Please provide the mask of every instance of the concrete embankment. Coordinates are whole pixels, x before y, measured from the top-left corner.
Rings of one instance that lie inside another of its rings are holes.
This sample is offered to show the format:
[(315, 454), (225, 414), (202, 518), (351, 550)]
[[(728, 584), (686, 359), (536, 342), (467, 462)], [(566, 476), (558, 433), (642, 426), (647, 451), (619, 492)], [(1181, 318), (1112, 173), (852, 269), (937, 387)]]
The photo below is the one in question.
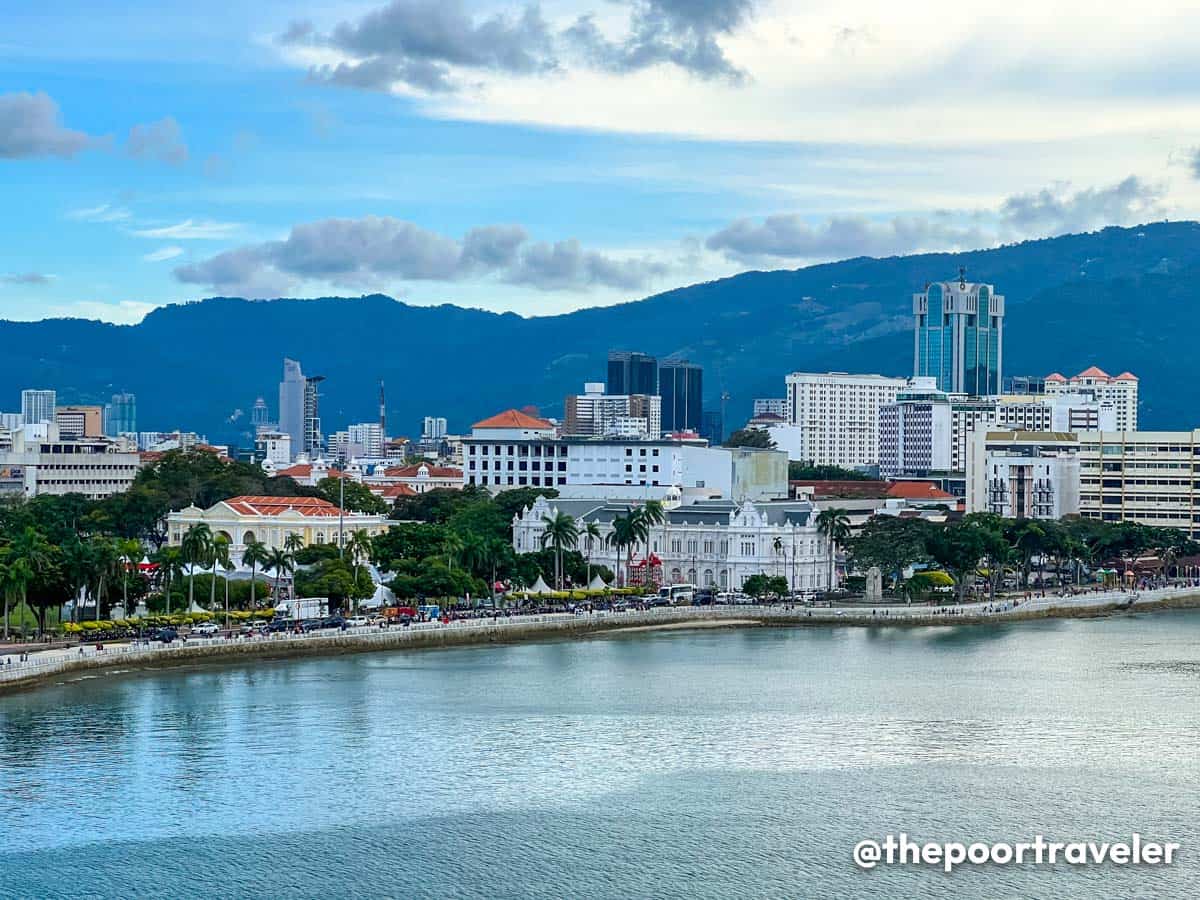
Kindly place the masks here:
[(557, 614), (455, 622), (447, 625), (428, 623), (415, 626), (248, 639), (201, 639), (164, 646), (109, 645), (99, 652), (93, 646), (33, 655), (28, 662), (0, 667), (0, 693), (101, 669), (141, 670), (263, 658), (268, 659), (406, 649), (423, 649), (581, 637), (594, 634), (620, 635), (697, 627), (810, 626), (907, 627), (990, 625), (1049, 618), (1090, 618), (1125, 612), (1200, 607), (1200, 590), (1174, 589), (1140, 594), (1131, 606), (1129, 597), (1113, 594), (1086, 595), (1070, 598), (1038, 598), (1007, 609), (989, 609), (986, 604), (970, 604), (945, 613), (924, 607), (898, 607), (821, 609), (776, 607), (671, 608), (613, 614)]

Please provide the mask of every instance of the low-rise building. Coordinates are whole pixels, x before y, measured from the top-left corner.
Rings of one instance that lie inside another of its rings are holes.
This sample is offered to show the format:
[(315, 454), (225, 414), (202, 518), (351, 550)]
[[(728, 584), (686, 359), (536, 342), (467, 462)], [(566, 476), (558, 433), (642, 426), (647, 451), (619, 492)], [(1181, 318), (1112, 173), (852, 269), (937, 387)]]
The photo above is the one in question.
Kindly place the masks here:
[(1056, 519), (1080, 513), (1080, 441), (1074, 434), (1066, 432), (1040, 432), (989, 428), (979, 430), (972, 438), (966, 476), (968, 512), (990, 512), (1007, 518)]
[(270, 549), (285, 549), (289, 535), (297, 535), (304, 545), (337, 544), (340, 535), (344, 543), (355, 531), (363, 531), (372, 536), (385, 532), (391, 523), (386, 516), (342, 511), (334, 504), (321, 498), (297, 497), (238, 496), (217, 503), (206, 509), (190, 506), (168, 514), (168, 544), (180, 546), (184, 536), (192, 525), (205, 523), (215, 536), (220, 536), (229, 541), (231, 557), (240, 564), (241, 555), (249, 543), (257, 541)]
[(133, 483), (141, 462), (135, 447), (130, 440), (99, 438), (70, 439), (61, 437), (56, 424), (39, 423), (9, 432), (0, 441), (0, 467), (0, 496), (19, 496), (30, 498), (41, 495), (81, 494), (91, 499), (99, 499), (126, 491)]
[(1082, 432), (1078, 434), (1080, 467), (1080, 515), (1108, 522), (1128, 521), (1151, 526), (1176, 528), (1200, 539), (1200, 481), (1195, 473), (1200, 460), (1200, 428), (1189, 431), (1105, 432)]
[[(421, 494), (433, 490), (461, 490), (463, 486), (463, 472), (460, 468), (422, 464), (399, 467), (376, 466), (371, 475), (364, 476), (362, 480), (370, 489), (386, 499)], [(387, 491), (388, 487), (399, 485), (407, 487), (407, 491)]]
[[(649, 555), (660, 563), (663, 583), (682, 583), (720, 590), (739, 590), (751, 575), (762, 574), (785, 577), (792, 591), (816, 593), (830, 588), (834, 563), (829, 541), (816, 527), (817, 508), (808, 501), (736, 502), (729, 500), (711, 500), (678, 506), (666, 512), (666, 521), (649, 529)], [(574, 518), (581, 531), (594, 522), (602, 533), (599, 539), (583, 537), (577, 549), (596, 564), (624, 574), (630, 561), (636, 566), (646, 557), (647, 545), (619, 550), (609, 542), (614, 520), (636, 508), (636, 503), (539, 498), (513, 519), (513, 547), (518, 554), (542, 550), (541, 538), (547, 518), (562, 512)]]

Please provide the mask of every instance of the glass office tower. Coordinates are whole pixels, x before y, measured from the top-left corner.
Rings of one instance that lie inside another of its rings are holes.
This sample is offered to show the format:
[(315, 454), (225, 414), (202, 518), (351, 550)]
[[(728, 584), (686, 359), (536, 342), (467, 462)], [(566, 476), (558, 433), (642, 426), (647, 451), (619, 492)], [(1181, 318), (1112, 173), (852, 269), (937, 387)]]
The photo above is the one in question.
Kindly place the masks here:
[(663, 362), (659, 369), (659, 392), (661, 396), (661, 418), (663, 430), (669, 432), (690, 430), (699, 434), (703, 415), (702, 398), (702, 368), (683, 360)]
[(998, 395), (1002, 389), (1002, 339), (1005, 297), (995, 294), (993, 285), (968, 283), (960, 272), (960, 281), (930, 283), (923, 292), (913, 295), (913, 310), (915, 321), (914, 375), (918, 377), (935, 377), (939, 390), (976, 396)]

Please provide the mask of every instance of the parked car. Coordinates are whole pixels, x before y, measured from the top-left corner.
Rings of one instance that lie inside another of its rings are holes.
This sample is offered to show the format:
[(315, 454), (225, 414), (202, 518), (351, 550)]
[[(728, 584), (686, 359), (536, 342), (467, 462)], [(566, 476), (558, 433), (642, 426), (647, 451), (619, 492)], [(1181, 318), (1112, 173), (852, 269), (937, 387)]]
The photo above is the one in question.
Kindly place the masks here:
[(324, 629), (339, 629), (344, 627), (347, 623), (346, 619), (339, 615), (333, 615), (322, 618), (317, 627)]
[(357, 628), (366, 627), (371, 624), (370, 620), (365, 616), (361, 615), (357, 615), (349, 617), (345, 621), (346, 628)]
[(206, 622), (192, 627), (190, 631), (191, 634), (202, 637), (215, 636), (221, 634), (221, 629), (216, 623), (210, 622)]
[(169, 626), (158, 630), (155, 635), (155, 639), (167, 644), (169, 644), (175, 640), (178, 636), (177, 630)]

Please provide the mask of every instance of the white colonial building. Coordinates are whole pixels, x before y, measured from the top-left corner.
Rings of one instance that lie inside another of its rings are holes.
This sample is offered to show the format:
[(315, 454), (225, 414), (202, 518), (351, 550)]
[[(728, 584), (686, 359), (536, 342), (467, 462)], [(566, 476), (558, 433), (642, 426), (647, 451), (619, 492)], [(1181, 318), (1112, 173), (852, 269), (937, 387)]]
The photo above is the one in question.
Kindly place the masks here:
[(338, 542), (339, 532), (346, 541), (355, 531), (365, 531), (372, 536), (386, 531), (391, 523), (386, 516), (365, 514), (348, 511), (342, 513), (336, 505), (320, 498), (300, 497), (240, 496), (221, 501), (206, 509), (191, 506), (168, 514), (168, 544), (180, 546), (187, 530), (194, 524), (206, 523), (214, 536), (221, 536), (230, 542), (230, 555), (238, 565), (246, 545), (253, 541), (261, 542), (269, 549), (283, 549), (289, 535), (298, 535), (305, 546)]
[[(706, 500), (666, 510), (666, 522), (651, 529), (648, 551), (661, 561), (663, 581), (724, 590), (739, 590), (751, 575), (783, 576), (795, 592), (817, 592), (829, 589), (833, 567), (829, 542), (816, 528), (817, 508), (809, 501), (750, 502), (736, 503), (729, 500)], [(615, 518), (626, 515), (638, 505), (627, 502), (550, 499), (542, 497), (513, 518), (513, 547), (519, 554), (542, 550), (541, 537), (546, 525), (544, 519), (564, 512), (575, 520), (581, 531), (594, 522), (601, 531), (599, 540), (582, 536), (576, 549), (596, 564), (623, 574), (627, 560), (608, 542)], [(633, 548), (633, 563), (639, 563), (647, 553), (645, 544)]]

